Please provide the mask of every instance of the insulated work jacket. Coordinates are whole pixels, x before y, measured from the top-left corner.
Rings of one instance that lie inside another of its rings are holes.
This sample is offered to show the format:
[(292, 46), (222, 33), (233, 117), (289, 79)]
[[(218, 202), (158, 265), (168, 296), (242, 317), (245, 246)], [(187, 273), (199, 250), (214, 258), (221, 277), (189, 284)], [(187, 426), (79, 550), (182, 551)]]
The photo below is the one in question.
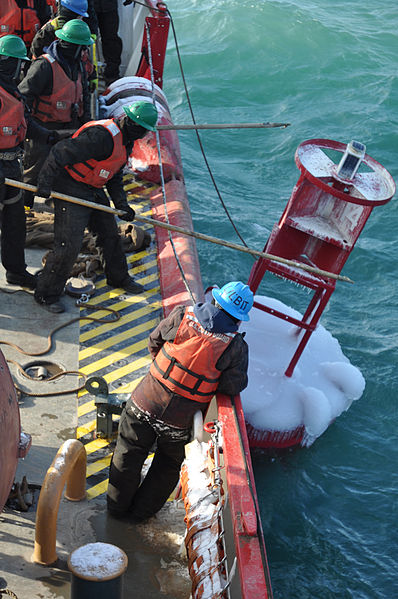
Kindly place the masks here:
[(206, 330), (200, 323), (193, 312), (193, 308), (189, 307), (186, 310), (173, 343), (165, 342), (150, 367), (150, 373), (172, 392), (192, 400), (206, 403), (210, 401), (217, 389), (221, 372), (215, 366), (219, 358), (230, 344), (236, 333), (212, 333)]
[(22, 102), (1, 87), (0, 88), (0, 150), (15, 148), (17, 146), (24, 140), (27, 127), (24, 114), (24, 106)]
[(68, 123), (72, 121), (74, 116), (73, 113), (74, 110), (79, 118), (83, 115), (83, 90), (81, 73), (79, 73), (76, 81), (72, 81), (54, 58), (48, 54), (43, 54), (42, 58), (46, 59), (50, 64), (52, 69), (53, 83), (53, 87), (52, 94), (48, 96), (43, 95), (38, 98), (33, 107), (33, 116), (43, 122), (51, 122)]
[(102, 188), (122, 167), (126, 163), (128, 155), (127, 150), (123, 142), (123, 138), (121, 130), (113, 119), (106, 120), (92, 121), (85, 124), (76, 131), (72, 137), (75, 138), (88, 127), (101, 126), (111, 133), (113, 140), (113, 149), (112, 153), (107, 159), (99, 161), (92, 159), (66, 167), (65, 168), (69, 175), (77, 181), (81, 182), (96, 188)]
[(26, 45), (30, 45), (35, 35), (40, 28), (41, 24), (34, 6), (34, 0), (27, 0), (27, 8), (20, 8), (14, 0), (1, 0), (0, 17), (0, 35), (14, 34), (22, 38)]

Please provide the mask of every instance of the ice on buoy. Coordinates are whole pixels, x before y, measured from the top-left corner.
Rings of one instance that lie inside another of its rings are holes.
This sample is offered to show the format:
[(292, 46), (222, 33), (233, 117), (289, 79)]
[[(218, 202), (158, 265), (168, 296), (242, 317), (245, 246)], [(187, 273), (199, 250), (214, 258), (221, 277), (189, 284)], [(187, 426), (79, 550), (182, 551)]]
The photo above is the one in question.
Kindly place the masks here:
[[(247, 422), (259, 431), (289, 432), (304, 424), (305, 432), (302, 444), (309, 446), (323, 433), (334, 419), (349, 408), (352, 401), (360, 399), (365, 387), (365, 381), (359, 369), (353, 365), (343, 353), (337, 340), (320, 324), (313, 333), (291, 377), (286, 377), (284, 373), (298, 344), (297, 327), (290, 323), (257, 309), (250, 311), (250, 321), (241, 325), (240, 331), (246, 332), (246, 340), (249, 346), (249, 385), (241, 394), (243, 408)], [(273, 298), (257, 296), (256, 301), (296, 318), (302, 318), (301, 314)]]

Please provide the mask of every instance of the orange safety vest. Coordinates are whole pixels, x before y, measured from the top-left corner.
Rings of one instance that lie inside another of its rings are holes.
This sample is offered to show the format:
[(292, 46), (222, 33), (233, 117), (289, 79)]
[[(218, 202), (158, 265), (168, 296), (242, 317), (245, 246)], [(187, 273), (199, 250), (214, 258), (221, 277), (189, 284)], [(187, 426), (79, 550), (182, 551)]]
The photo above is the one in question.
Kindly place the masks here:
[(51, 65), (53, 77), (53, 90), (51, 95), (47, 96), (42, 95), (37, 100), (33, 108), (33, 115), (42, 122), (48, 122), (69, 123), (72, 119), (72, 108), (76, 106), (78, 116), (81, 117), (83, 113), (83, 91), (81, 73), (78, 74), (77, 81), (72, 81), (66, 74), (58, 62), (53, 57), (48, 54), (43, 54), (42, 57), (46, 59)]
[(177, 332), (174, 342), (165, 342), (150, 366), (150, 373), (171, 391), (186, 398), (205, 403), (210, 401), (217, 389), (221, 372), (215, 366), (218, 360), (237, 333), (212, 333), (203, 328), (194, 314), (192, 307), (187, 307)]
[(85, 124), (81, 127), (73, 134), (72, 138), (75, 138), (88, 127), (97, 126), (99, 125), (104, 127), (112, 134), (114, 145), (112, 153), (107, 159), (99, 161), (93, 159), (65, 167), (70, 176), (78, 181), (97, 188), (104, 186), (122, 167), (126, 162), (128, 157), (126, 148), (123, 143), (121, 130), (113, 119), (92, 121)]
[(24, 115), (24, 107), (23, 102), (19, 100), (1, 87), (0, 88), (0, 150), (15, 148), (17, 146), (24, 140), (27, 127)]
[(22, 38), (26, 45), (30, 45), (35, 35), (40, 28), (40, 22), (34, 7), (34, 0), (27, 0), (27, 8), (20, 8), (14, 0), (1, 0), (0, 13), (0, 36), (10, 34), (14, 34)]

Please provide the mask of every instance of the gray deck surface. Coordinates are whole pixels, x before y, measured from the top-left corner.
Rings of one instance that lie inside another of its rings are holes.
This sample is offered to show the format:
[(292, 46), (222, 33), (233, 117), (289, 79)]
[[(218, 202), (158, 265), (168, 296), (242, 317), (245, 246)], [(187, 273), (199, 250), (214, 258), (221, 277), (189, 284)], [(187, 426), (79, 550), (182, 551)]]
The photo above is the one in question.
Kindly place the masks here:
[[(33, 506), (26, 513), (6, 506), (0, 518), (0, 589), (6, 587), (20, 599), (36, 599), (69, 598), (71, 576), (66, 563), (70, 552), (84, 544), (98, 541), (111, 543), (123, 549), (128, 556), (129, 564), (124, 577), (123, 598), (151, 598), (176, 599), (189, 598), (191, 585), (186, 567), (185, 550), (180, 551), (185, 529), (183, 506), (171, 501), (147, 525), (134, 525), (117, 521), (107, 516), (104, 495), (89, 501), (71, 502), (62, 497), (58, 515), (57, 540), (58, 561), (51, 567), (35, 564), (31, 560), (34, 546), (36, 509), (38, 496), (37, 490)], [(32, 435), (32, 446), (26, 458), (19, 461), (15, 480), (20, 483), (25, 474), (29, 484), (41, 485), (54, 456), (64, 441), (76, 437), (77, 417), (77, 398), (74, 394), (46, 397), (22, 396), (20, 406), (22, 429)], [(66, 297), (62, 300), (67, 304), (67, 311), (60, 315), (52, 315), (35, 303), (31, 294), (24, 292), (10, 294), (0, 290), (0, 340), (11, 341), (30, 353), (39, 351), (46, 347), (48, 332), (60, 323), (79, 314), (73, 298)], [(43, 358), (70, 370), (78, 369), (79, 322), (57, 332), (54, 348)], [(10, 363), (10, 370), (17, 385), (26, 390), (46, 393), (53, 389), (69, 389), (77, 384), (77, 377), (63, 377), (59, 382), (33, 383), (18, 374), (16, 367)], [(24, 355), (9, 346), (0, 345), (6, 358), (15, 360), (23, 365), (39, 359)], [(42, 250), (27, 249), (26, 256), (29, 269), (34, 272), (41, 267)], [(0, 267), (0, 288), (12, 291), (18, 288), (6, 285), (4, 268)]]

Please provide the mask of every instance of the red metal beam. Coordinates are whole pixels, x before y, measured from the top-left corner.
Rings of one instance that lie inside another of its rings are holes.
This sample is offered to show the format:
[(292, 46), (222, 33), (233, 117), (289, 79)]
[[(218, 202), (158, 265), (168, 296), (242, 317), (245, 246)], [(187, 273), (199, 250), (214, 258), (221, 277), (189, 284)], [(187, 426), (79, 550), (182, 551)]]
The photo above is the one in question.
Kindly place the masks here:
[(218, 420), (222, 425), (224, 460), (228, 491), (228, 497), (234, 529), (235, 544), (241, 583), (242, 599), (251, 599), (258, 596), (264, 599), (272, 599), (272, 592), (263, 534), (248, 441), (240, 395), (233, 398), (225, 395), (217, 394)]

